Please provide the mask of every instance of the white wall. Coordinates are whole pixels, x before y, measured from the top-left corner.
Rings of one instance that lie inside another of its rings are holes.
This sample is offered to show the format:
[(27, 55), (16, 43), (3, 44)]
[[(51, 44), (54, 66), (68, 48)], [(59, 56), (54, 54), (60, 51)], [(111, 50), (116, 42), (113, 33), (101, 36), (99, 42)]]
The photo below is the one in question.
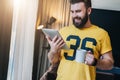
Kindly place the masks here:
[(95, 8), (101, 9), (114, 10), (120, 11), (120, 0), (92, 0), (92, 7)]

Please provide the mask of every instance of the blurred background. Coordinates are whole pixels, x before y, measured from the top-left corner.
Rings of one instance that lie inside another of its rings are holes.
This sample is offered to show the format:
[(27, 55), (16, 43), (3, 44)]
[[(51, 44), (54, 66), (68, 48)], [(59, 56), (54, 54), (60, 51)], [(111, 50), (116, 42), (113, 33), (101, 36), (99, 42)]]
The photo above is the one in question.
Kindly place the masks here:
[[(69, 0), (0, 0), (0, 80), (39, 80), (39, 79), (49, 66), (49, 62), (47, 58), (47, 54), (49, 50), (49, 46), (46, 40), (44, 35), (41, 30), (41, 28), (51, 28), (59, 30), (60, 29), (65, 26), (72, 24), (71, 18), (69, 12), (70, 14), (70, 7)], [(102, 0), (104, 1), (98, 0), (92, 0), (92, 6), (93, 10), (91, 15), (90, 15), (92, 23), (97, 25), (103, 28), (108, 31), (109, 34), (111, 39), (113, 50), (113, 55), (115, 62), (114, 67), (112, 70), (108, 71), (97, 70), (97, 79), (95, 80), (120, 80), (120, 51), (119, 47), (120, 43), (119, 35), (120, 33), (119, 29), (118, 29), (120, 25), (119, 18), (120, 20), (120, 0)]]

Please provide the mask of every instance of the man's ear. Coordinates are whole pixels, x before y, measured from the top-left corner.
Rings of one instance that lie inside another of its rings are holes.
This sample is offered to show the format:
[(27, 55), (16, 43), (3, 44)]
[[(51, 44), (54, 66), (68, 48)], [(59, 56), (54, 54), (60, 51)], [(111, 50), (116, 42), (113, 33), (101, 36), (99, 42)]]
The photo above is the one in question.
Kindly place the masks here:
[(88, 15), (90, 15), (92, 10), (92, 8), (90, 6), (87, 10)]

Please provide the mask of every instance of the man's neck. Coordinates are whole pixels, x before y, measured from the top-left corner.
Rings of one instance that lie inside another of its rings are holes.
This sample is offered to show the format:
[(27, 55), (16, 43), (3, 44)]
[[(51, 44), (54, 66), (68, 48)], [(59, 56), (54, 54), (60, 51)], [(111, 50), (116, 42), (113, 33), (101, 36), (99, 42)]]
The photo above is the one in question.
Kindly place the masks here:
[(87, 22), (84, 26), (84, 28), (92, 27), (90, 26), (92, 25), (91, 22), (89, 18)]

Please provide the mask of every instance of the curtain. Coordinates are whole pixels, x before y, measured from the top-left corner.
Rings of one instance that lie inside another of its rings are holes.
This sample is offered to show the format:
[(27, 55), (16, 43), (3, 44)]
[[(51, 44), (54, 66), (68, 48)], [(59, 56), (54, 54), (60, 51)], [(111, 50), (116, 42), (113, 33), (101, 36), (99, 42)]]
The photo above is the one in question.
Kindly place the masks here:
[(0, 0), (0, 80), (6, 80), (7, 76), (8, 64), (9, 56), (10, 42), (11, 32), (12, 18), (12, 14), (13, 10), (12, 5), (12, 1), (10, 0)]
[[(59, 30), (61, 28), (65, 26), (67, 26), (71, 24), (70, 9), (69, 11), (70, 7), (69, 0), (40, 0), (39, 4), (38, 17), (37, 22), (37, 26), (42, 25), (44, 25), (44, 28), (51, 28)], [(37, 62), (39, 63), (36, 63), (37, 67), (37, 69), (36, 73), (33, 74), (34, 75), (36, 74), (37, 79), (35, 78), (33, 79), (38, 80), (39, 80), (39, 79), (48, 68), (50, 64), (47, 57), (47, 52), (48, 54), (49, 49), (46, 48), (49, 46), (46, 40), (44, 35), (40, 29), (39, 31), (37, 30), (38, 31), (37, 36), (39, 36), (39, 38), (40, 38), (38, 42), (36, 42), (36, 45), (39, 44), (39, 47), (34, 47), (37, 48), (38, 51), (39, 48), (38, 55), (37, 59), (38, 58), (37, 60), (39, 61), (34, 61), (34, 63)], [(47, 25), (47, 24), (49, 21), (51, 17), (55, 17), (57, 19), (56, 22), (51, 25)], [(34, 51), (36, 52), (35, 55), (37, 54), (37, 51)]]
[(40, 7), (41, 12), (39, 12), (39, 15), (41, 15), (40, 18), (41, 19), (40, 24), (46, 24), (49, 20), (51, 16), (52, 18), (52, 16), (56, 18), (57, 19), (56, 24), (55, 22), (52, 26), (48, 26), (48, 28), (51, 28), (60, 29), (60, 28), (70, 24), (70, 16), (69, 12), (70, 14), (69, 7), (70, 9), (69, 5), (70, 7), (69, 0), (58, 0), (60, 1), (56, 0), (44, 0), (40, 2), (43, 2), (39, 4), (43, 6)]
[(13, 14), (12, 27), (11, 42), (10, 47), (9, 64), (8, 71), (7, 80), (32, 80), (32, 73), (33, 59), (34, 43), (35, 29), (37, 16), (38, 0), (14, 0), (19, 2), (15, 2), (13, 9)]

